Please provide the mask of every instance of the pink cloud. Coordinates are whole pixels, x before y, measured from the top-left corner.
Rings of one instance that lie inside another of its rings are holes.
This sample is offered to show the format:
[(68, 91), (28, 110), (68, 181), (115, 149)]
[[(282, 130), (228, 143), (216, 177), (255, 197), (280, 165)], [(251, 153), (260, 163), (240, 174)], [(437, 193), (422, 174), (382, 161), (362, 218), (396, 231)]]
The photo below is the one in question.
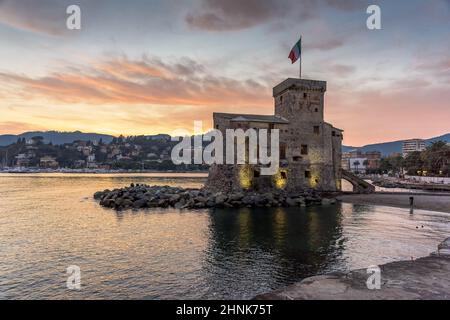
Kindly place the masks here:
[(67, 70), (67, 72), (53, 73), (41, 78), (32, 78), (27, 76), (8, 73), (0, 73), (0, 77), (10, 86), (17, 86), (16, 94), (22, 97), (27, 97), (31, 96), (45, 98), (56, 102), (73, 103), (106, 104), (149, 104), (172, 105), (235, 106), (250, 106), (263, 105), (269, 101), (261, 92), (270, 92), (270, 88), (254, 81), (241, 81), (219, 76), (215, 76), (206, 72), (204, 66), (188, 59), (183, 59), (172, 64), (167, 64), (157, 59), (144, 58), (139, 61), (132, 61), (126, 58), (111, 60), (98, 62), (88, 67), (82, 68), (77, 72)]

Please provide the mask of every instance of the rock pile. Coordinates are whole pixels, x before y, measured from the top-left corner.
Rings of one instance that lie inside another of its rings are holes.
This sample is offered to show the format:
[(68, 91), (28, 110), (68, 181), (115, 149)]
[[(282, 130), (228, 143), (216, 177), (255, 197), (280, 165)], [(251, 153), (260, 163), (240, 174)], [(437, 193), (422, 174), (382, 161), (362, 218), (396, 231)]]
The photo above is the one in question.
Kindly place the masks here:
[(297, 207), (309, 205), (333, 204), (337, 201), (334, 199), (321, 198), (320, 195), (312, 191), (307, 191), (295, 193), (288, 193), (281, 191), (267, 193), (245, 192), (227, 193), (212, 193), (204, 189), (186, 189), (177, 187), (163, 186), (150, 186), (142, 184), (132, 184), (128, 187), (119, 189), (99, 191), (94, 194), (94, 198), (99, 201), (102, 206), (119, 210), (149, 208), (166, 208), (171, 207), (179, 209), (190, 209), (213, 208), (219, 207), (226, 208), (259, 207)]

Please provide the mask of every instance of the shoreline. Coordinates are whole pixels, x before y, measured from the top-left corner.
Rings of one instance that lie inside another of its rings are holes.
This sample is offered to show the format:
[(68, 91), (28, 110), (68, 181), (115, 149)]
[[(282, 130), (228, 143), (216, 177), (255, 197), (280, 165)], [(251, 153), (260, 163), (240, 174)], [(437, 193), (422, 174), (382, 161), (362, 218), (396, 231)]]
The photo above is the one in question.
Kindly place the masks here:
[[(359, 269), (346, 272), (337, 272), (305, 278), (299, 282), (285, 288), (256, 296), (253, 300), (450, 300), (450, 279), (448, 275), (450, 271), (450, 237), (438, 245), (438, 250), (430, 255), (415, 260), (390, 262), (379, 266), (372, 266), (367, 269)], [(368, 288), (369, 279), (375, 273), (370, 271), (379, 267), (380, 275), (380, 287), (372, 290)]]
[(364, 205), (377, 205), (410, 209), (409, 200), (410, 197), (414, 197), (414, 209), (423, 210), (434, 211), (446, 213), (450, 213), (450, 194), (438, 194), (416, 193), (376, 193), (372, 194), (344, 194), (337, 197), (338, 200), (343, 202)]

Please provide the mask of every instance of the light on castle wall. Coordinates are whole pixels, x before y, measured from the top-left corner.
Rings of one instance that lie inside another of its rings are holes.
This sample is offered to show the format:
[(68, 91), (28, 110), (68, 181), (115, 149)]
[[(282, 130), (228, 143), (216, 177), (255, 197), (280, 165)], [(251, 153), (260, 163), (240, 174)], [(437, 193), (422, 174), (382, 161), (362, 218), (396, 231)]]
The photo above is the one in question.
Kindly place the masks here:
[(310, 186), (313, 188), (317, 188), (318, 184), (319, 186), (320, 177), (319, 173), (315, 173), (311, 175), (310, 182)]
[(239, 178), (240, 186), (244, 189), (249, 189), (252, 185), (253, 175), (253, 171), (251, 166), (249, 165), (242, 165), (239, 171)]
[(288, 173), (286, 169), (279, 169), (277, 173), (273, 176), (274, 183), (277, 189), (284, 189), (286, 186), (287, 185)]

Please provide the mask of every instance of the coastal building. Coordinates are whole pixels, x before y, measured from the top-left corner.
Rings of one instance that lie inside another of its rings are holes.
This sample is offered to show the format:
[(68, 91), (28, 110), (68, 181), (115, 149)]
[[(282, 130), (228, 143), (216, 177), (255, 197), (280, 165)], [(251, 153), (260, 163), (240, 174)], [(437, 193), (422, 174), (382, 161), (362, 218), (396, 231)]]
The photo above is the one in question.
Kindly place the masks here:
[(49, 156), (45, 156), (41, 158), (40, 159), (39, 166), (42, 168), (58, 168), (59, 166), (59, 164), (54, 157)]
[(380, 168), (381, 160), (382, 156), (381, 152), (377, 151), (372, 151), (363, 153), (359, 150), (354, 150), (349, 152), (344, 152), (342, 155), (342, 166), (341, 164), (342, 169), (347, 170), (354, 172), (365, 172), (368, 170), (376, 170)]
[(28, 167), (30, 164), (30, 159), (27, 154), (21, 153), (23, 154), (17, 154), (19, 155), (15, 156), (16, 160), (16, 166), (19, 167)]
[(258, 191), (282, 189), (289, 191), (312, 189), (322, 191), (337, 191), (341, 189), (341, 150), (343, 135), (341, 130), (324, 121), (324, 97), (326, 90), (326, 82), (322, 81), (289, 78), (273, 88), (275, 111), (273, 115), (261, 115), (213, 113), (214, 128), (221, 131), (225, 137), (227, 129), (272, 129), (279, 129), (280, 139), (280, 167), (277, 174), (270, 176), (265, 176), (260, 174), (261, 165), (220, 165), (216, 164), (211, 166), (206, 187), (211, 190), (216, 190), (224, 192), (248, 189)]
[(368, 167), (368, 159), (366, 158), (353, 158), (349, 159), (349, 170), (354, 173), (365, 173)]
[(349, 158), (346, 158), (342, 157), (341, 162), (341, 168), (344, 170), (350, 170), (350, 165)]
[(98, 164), (94, 161), (95, 162), (88, 162), (86, 166), (88, 169), (96, 169), (98, 168)]
[(402, 150), (402, 154), (405, 159), (410, 153), (415, 152), (420, 152), (425, 150), (426, 149), (426, 145), (424, 140), (420, 139), (410, 139), (412, 140), (407, 140), (403, 142)]
[(75, 168), (81, 168), (85, 167), (86, 163), (86, 161), (84, 160), (75, 160), (73, 163)]
[(350, 160), (353, 158), (361, 157), (362, 155), (362, 153), (358, 150), (353, 150), (349, 152), (343, 152), (341, 158), (341, 168), (345, 170), (350, 170)]
[(394, 153), (390, 153), (389, 156), (390, 157), (394, 158), (399, 157), (403, 157), (403, 154), (400, 152), (392, 152)]
[(381, 152), (377, 151), (370, 151), (372, 152), (368, 152), (364, 153), (364, 156), (367, 160), (367, 169), (374, 170), (379, 169), (380, 167), (382, 155)]

